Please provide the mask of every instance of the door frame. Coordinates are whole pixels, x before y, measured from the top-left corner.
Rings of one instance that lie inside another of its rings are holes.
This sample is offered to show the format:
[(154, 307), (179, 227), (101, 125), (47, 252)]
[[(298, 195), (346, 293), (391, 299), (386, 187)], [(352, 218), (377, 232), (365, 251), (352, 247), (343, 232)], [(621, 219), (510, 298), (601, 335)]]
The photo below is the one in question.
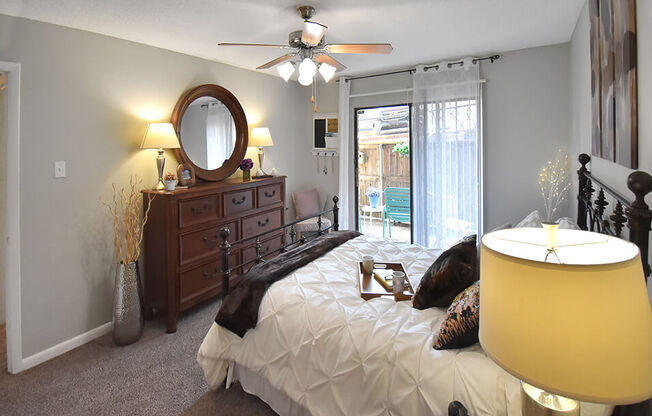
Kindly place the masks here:
[[(360, 231), (359, 194), (359, 189), (358, 185), (359, 181), (358, 144), (358, 125), (357, 112), (360, 110), (374, 109), (384, 107), (407, 106), (409, 111), (408, 119), (409, 125), (408, 133), (410, 150), (413, 148), (412, 121), (412, 103), (398, 103), (396, 104), (391, 104), (357, 107), (353, 107), (353, 141), (354, 185), (355, 230)], [(410, 151), (409, 159), (410, 171), (410, 217), (413, 218), (413, 205), (414, 198), (412, 182), (413, 180), (413, 165), (412, 152)], [(414, 240), (413, 221), (411, 219), (410, 226), (410, 245)]]
[(20, 99), (21, 67), (19, 63), (0, 61), (0, 70), (7, 76), (7, 132), (6, 173), (6, 196), (5, 217), (7, 237), (4, 247), (5, 263), (5, 296), (6, 318), (7, 355), (7, 363), (8, 371), (13, 374), (20, 372), (24, 369), (22, 356), (21, 311), (21, 277), (20, 192)]

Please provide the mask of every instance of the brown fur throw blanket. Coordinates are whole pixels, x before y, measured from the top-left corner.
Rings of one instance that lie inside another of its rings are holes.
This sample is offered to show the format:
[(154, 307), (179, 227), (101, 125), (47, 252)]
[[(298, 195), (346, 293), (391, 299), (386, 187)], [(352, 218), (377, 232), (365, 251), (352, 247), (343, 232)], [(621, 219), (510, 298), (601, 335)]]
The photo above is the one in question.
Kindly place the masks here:
[(247, 330), (256, 326), (258, 319), (258, 310), (264, 294), (273, 283), (282, 279), (294, 271), (329, 252), (333, 249), (348, 241), (361, 235), (358, 231), (339, 231), (326, 234), (284, 253), (266, 262), (255, 265), (226, 296), (215, 319), (216, 323), (238, 335), (242, 338)]

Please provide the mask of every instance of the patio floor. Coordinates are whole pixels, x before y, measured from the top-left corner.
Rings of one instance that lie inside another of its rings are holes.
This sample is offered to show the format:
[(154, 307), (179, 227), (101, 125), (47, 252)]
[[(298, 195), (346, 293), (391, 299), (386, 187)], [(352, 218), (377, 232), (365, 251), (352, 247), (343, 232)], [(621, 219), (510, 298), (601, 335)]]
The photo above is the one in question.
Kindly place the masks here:
[[(391, 241), (411, 243), (410, 224), (398, 223), (392, 223), (392, 235), (390, 239), (389, 234), (389, 230), (387, 224), (385, 226), (385, 239)], [(383, 228), (381, 220), (375, 216), (371, 221), (367, 218), (362, 218), (360, 225), (360, 232), (366, 235), (370, 235), (382, 239), (383, 237)]]

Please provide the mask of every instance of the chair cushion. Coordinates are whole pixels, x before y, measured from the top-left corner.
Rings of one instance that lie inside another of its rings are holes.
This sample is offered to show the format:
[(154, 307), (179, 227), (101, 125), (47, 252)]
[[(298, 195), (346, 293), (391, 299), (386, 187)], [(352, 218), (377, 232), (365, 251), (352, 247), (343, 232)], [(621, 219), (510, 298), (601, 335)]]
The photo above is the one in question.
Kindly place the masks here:
[(476, 245), (476, 234), (466, 237), (452, 247), (441, 254), (424, 274), (413, 297), (413, 307), (419, 309), (426, 309), (434, 306), (439, 307), (448, 307), (458, 293), (478, 279), (479, 273), (478, 255)]
[[(317, 218), (311, 218), (297, 223), (295, 228), (299, 232), (303, 232), (318, 231)], [(322, 230), (329, 228), (331, 225), (331, 221), (327, 218), (322, 217)]]
[(308, 190), (294, 191), (292, 194), (293, 202), (295, 206), (296, 215), (296, 219), (303, 218), (318, 214), (322, 211), (319, 202), (319, 192), (315, 189)]
[(480, 281), (477, 281), (456, 296), (448, 310), (443, 322), (435, 339), (434, 348), (438, 350), (463, 348), (478, 343), (480, 303), (479, 292), (480, 294)]

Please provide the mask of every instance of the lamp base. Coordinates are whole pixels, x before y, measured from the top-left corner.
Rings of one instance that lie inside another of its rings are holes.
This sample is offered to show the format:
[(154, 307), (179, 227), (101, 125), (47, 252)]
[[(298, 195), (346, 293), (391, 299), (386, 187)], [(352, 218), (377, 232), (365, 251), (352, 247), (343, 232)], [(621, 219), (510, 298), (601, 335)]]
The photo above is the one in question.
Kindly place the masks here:
[(163, 182), (163, 175), (165, 163), (164, 150), (162, 149), (158, 149), (158, 155), (156, 161), (157, 165), (158, 177), (158, 183), (155, 189), (160, 190), (164, 190), (165, 186)]
[(522, 415), (525, 416), (580, 416), (580, 405), (578, 401), (544, 391), (544, 390), (532, 386), (525, 382), (521, 381), (521, 393)]

